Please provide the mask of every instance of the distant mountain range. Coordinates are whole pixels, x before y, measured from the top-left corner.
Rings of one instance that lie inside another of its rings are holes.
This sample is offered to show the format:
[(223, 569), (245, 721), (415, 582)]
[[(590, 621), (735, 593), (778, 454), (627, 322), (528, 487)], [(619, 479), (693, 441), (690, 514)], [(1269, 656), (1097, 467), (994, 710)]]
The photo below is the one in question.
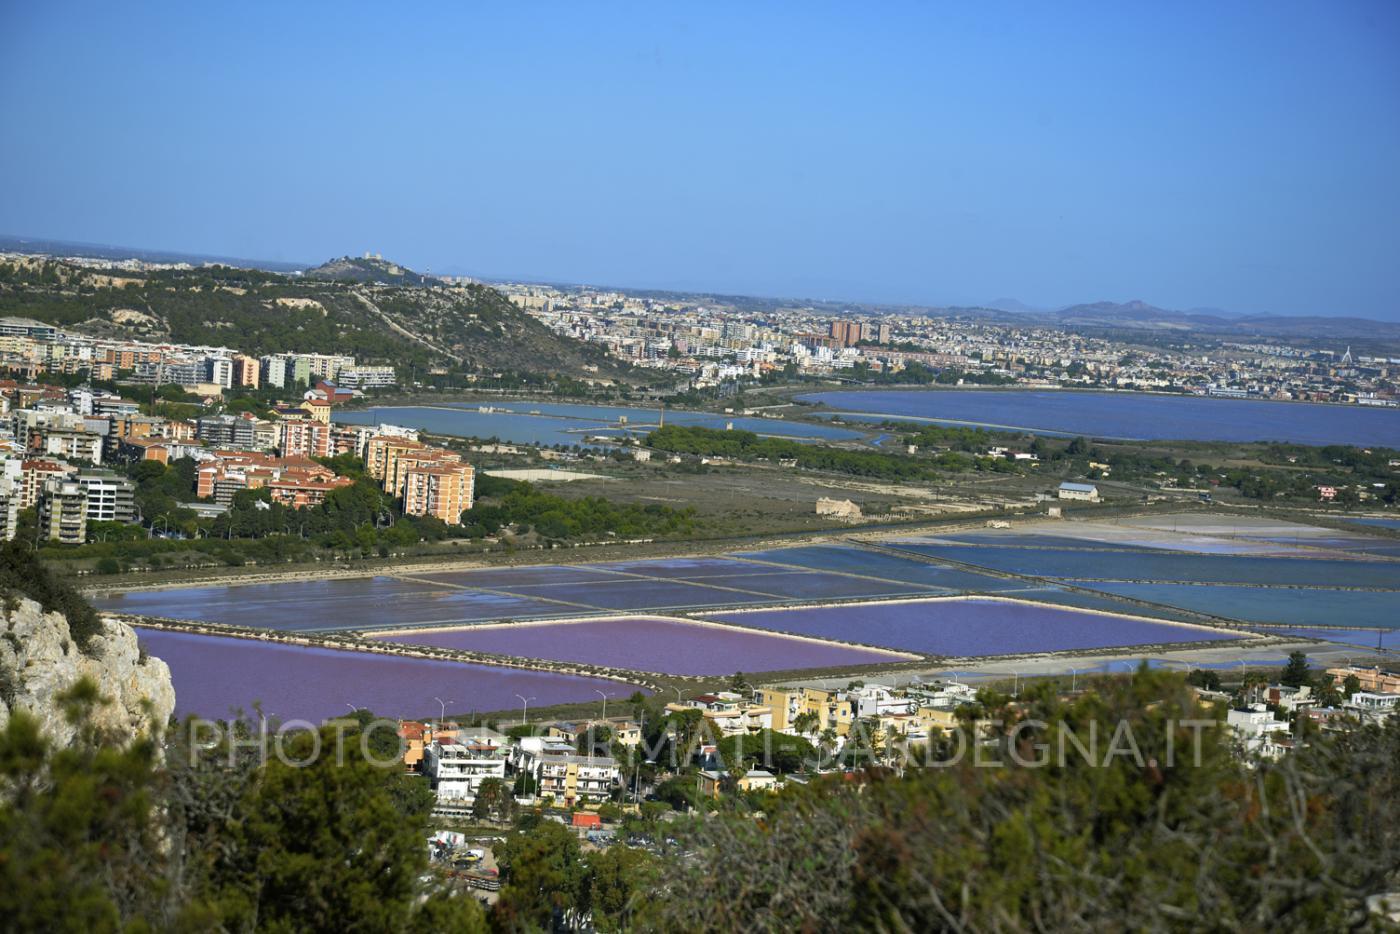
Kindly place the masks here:
[(196, 266), (213, 263), (242, 268), (284, 272), (299, 271), (307, 266), (303, 263), (261, 260), (126, 247), (71, 241), (24, 237), (0, 234), (0, 251), (44, 255), (59, 257), (67, 256), (115, 260), (135, 259), (153, 263), (169, 264), (184, 263)]
[(1212, 309), (1177, 311), (1159, 308), (1135, 299), (1127, 303), (1102, 302), (1074, 305), (1048, 314), (1059, 325), (1071, 328), (1110, 328), (1206, 334), (1241, 338), (1258, 337), (1278, 337), (1335, 340), (1349, 339), (1400, 340), (1400, 322), (1387, 322), (1357, 317), (1258, 315), (1239, 315)]
[(1140, 300), (1121, 302), (1103, 301), (1073, 305), (1057, 309), (1037, 308), (1008, 297), (981, 305), (926, 309), (931, 316), (947, 313), (989, 319), (1008, 324), (1027, 323), (1027, 319), (1034, 319), (1034, 323), (1077, 330), (1138, 332), (1163, 337), (1191, 335), (1240, 340), (1299, 340), (1368, 343), (1382, 348), (1400, 343), (1400, 323), (1348, 316), (1297, 316), (1235, 313), (1215, 308), (1197, 308), (1181, 311), (1161, 308)]

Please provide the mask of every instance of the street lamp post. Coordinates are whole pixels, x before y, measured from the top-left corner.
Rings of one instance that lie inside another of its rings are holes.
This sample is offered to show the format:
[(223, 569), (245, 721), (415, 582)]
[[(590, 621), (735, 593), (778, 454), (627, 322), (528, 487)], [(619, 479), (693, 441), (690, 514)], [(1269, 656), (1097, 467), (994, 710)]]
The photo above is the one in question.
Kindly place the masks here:
[(451, 703), (455, 701), (444, 701), (439, 697), (433, 698), (438, 701), (440, 705), (440, 711), (439, 728), (445, 719), (445, 709), (446, 703)]
[(605, 692), (600, 689), (594, 689), (603, 699), (603, 704), (602, 719), (606, 722), (606, 710), (608, 698), (613, 694)]
[(529, 701), (537, 699), (534, 697), (527, 697), (518, 694), (516, 695), (522, 702), (522, 724), (528, 723), (528, 705)]

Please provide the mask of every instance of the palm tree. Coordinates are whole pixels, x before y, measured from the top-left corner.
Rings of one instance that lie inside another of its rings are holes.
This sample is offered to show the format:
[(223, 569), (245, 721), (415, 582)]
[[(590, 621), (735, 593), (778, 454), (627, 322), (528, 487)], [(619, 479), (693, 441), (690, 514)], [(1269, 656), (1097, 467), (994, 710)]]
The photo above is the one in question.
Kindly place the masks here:
[(820, 727), (820, 717), (815, 711), (807, 710), (797, 715), (792, 722), (792, 728), (797, 734), (806, 736), (815, 735)]

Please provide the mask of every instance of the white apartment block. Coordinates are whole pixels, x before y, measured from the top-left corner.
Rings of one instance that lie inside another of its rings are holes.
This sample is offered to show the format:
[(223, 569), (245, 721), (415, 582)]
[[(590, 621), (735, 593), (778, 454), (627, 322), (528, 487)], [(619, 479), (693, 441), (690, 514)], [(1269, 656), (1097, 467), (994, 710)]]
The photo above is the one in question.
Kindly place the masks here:
[(87, 522), (104, 521), (131, 522), (135, 517), (134, 497), (136, 486), (131, 480), (113, 474), (95, 473), (80, 473), (75, 479), (87, 495)]
[(391, 366), (349, 366), (341, 367), (336, 379), (337, 384), (346, 388), (357, 389), (390, 387), (397, 384), (396, 370)]
[(472, 742), (466, 744), (449, 739), (435, 740), (424, 748), (422, 765), (440, 802), (470, 806), (484, 781), (489, 778), (505, 779), (506, 758), (504, 748), (495, 745)]

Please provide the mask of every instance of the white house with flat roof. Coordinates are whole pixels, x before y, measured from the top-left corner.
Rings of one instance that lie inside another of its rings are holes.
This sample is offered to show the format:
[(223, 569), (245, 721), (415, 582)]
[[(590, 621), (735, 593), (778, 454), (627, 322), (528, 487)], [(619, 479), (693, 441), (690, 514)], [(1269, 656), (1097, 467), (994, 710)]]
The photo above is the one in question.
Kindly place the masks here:
[(499, 745), (469, 739), (466, 743), (446, 738), (434, 740), (424, 748), (422, 764), (440, 803), (471, 805), (481, 785), (488, 777), (504, 780), (506, 768), (506, 750)]
[(1101, 499), (1097, 486), (1093, 484), (1070, 482), (1062, 482), (1059, 487), (1057, 493), (1059, 499), (1097, 502)]

